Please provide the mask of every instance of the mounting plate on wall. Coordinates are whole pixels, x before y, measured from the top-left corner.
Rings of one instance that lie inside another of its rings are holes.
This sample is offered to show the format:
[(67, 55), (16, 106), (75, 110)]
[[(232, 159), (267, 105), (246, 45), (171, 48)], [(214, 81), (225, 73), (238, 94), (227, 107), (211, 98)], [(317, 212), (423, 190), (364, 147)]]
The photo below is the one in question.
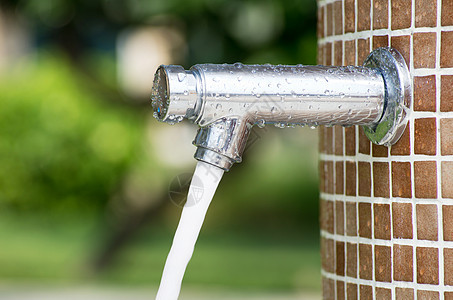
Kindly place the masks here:
[(386, 88), (385, 93), (386, 102), (384, 112), (378, 124), (374, 126), (363, 126), (366, 136), (374, 143), (380, 145), (390, 146), (396, 143), (403, 134), (406, 127), (411, 106), (411, 81), (410, 74), (405, 61), (401, 54), (396, 50), (392, 48), (378, 48), (370, 53), (364, 63), (364, 67), (375, 68), (380, 70), (384, 79)]

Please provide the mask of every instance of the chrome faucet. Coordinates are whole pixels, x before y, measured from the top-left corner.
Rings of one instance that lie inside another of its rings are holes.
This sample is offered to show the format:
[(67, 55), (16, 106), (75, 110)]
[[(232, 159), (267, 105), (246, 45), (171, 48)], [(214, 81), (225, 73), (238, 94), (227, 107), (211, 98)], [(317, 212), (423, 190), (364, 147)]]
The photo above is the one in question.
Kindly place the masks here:
[(194, 157), (228, 171), (234, 163), (240, 162), (252, 125), (262, 126), (269, 123), (282, 127), (297, 125), (326, 126), (341, 125), (345, 126), (362, 125), (368, 138), (375, 144), (390, 146), (398, 141), (405, 129), (411, 104), (411, 88), (409, 71), (401, 54), (392, 48), (380, 48), (373, 51), (365, 61), (363, 66), (351, 66), (343, 67), (321, 66), (244, 65), (240, 63), (219, 65), (209, 64), (194, 65), (189, 71), (176, 65), (160, 66), (156, 73), (152, 91), (152, 104), (154, 115), (158, 120), (172, 124), (179, 122), (186, 118), (200, 126), (194, 142), (197, 147)]

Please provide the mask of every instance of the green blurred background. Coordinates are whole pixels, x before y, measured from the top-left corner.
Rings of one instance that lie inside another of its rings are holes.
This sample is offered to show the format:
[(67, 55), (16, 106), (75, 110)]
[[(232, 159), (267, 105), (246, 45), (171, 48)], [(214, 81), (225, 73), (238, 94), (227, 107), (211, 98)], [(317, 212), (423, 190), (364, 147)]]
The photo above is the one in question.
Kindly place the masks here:
[[(170, 126), (158, 123), (152, 116), (149, 98), (154, 72), (159, 64), (181, 64), (187, 68), (196, 63), (231, 63), (314, 64), (316, 60), (316, 0), (276, 0), (254, 1), (224, 0), (99, 0), (1, 0), (0, 12), (0, 298), (5, 299), (41, 299), (38, 292), (66, 291), (83, 299), (104, 299), (102, 295), (85, 291), (114, 289), (116, 295), (127, 289), (127, 299), (139, 299), (141, 290), (151, 299), (155, 293), (181, 210), (169, 197), (170, 192), (184, 192), (188, 187), (179, 181), (187, 181), (195, 165), (192, 142), (197, 126), (186, 123)], [(284, 129), (266, 127), (252, 132), (242, 163), (235, 166), (224, 177), (212, 203), (194, 255), (185, 277), (182, 295), (201, 300), (206, 293), (217, 296), (234, 294), (233, 298), (270, 294), (272, 298), (317, 296), (320, 289), (316, 131), (304, 128)]]

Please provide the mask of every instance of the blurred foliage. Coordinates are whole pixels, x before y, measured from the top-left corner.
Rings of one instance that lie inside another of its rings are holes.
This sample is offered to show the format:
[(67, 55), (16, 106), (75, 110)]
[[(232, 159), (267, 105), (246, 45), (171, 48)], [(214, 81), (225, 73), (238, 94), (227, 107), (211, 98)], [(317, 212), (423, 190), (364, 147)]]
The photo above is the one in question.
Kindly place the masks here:
[[(87, 249), (92, 249), (98, 237), (93, 236), (93, 224), (98, 222), (91, 217), (85, 217), (82, 222), (77, 218), (67, 218), (61, 221), (45, 223), (35, 218), (27, 218), (19, 222), (10, 215), (1, 214), (0, 223), (0, 235), (7, 242), (7, 246), (0, 247), (0, 278), (25, 282), (32, 280), (47, 284), (76, 284), (85, 283), (91, 286), (98, 284), (108, 284), (117, 288), (125, 285), (142, 286), (154, 288), (158, 286), (164, 261), (168, 251), (169, 243), (173, 232), (156, 228), (149, 228), (140, 234), (139, 241), (128, 247), (121, 253), (113, 267), (104, 273), (93, 276), (87, 267)], [(205, 288), (220, 287), (237, 290), (262, 290), (266, 291), (279, 290), (291, 291), (298, 290), (319, 290), (321, 284), (319, 270), (319, 250), (316, 243), (304, 243), (304, 239), (294, 239), (294, 234), (281, 234), (273, 239), (274, 243), (270, 243), (269, 236), (233, 231), (223, 231), (222, 234), (201, 234), (197, 247), (185, 276), (183, 293), (188, 286)]]
[[(182, 171), (162, 164), (150, 144), (152, 135), (160, 130), (156, 121), (148, 122), (152, 110), (128, 100), (118, 89), (115, 62), (116, 40), (119, 33), (128, 28), (146, 24), (172, 26), (185, 36), (187, 44), (184, 58), (177, 62), (187, 67), (197, 63), (232, 63), (238, 61), (246, 63), (311, 64), (316, 63), (316, 0), (155, 0), (149, 1), (127, 0), (2, 0), (0, 8), (15, 12), (29, 24), (38, 54), (22, 62), (0, 79), (0, 211), (0, 235), (9, 241), (9, 245), (0, 249), (0, 278), (27, 277), (72, 278), (88, 255), (84, 252), (98, 246), (111, 231), (100, 216), (124, 191), (126, 184), (144, 200), (165, 196), (171, 178)], [(223, 179), (206, 220), (205, 234), (200, 240), (201, 255), (194, 254), (193, 267), (187, 274), (187, 282), (275, 288), (308, 287), (319, 288), (319, 277), (311, 276), (319, 270), (319, 259), (316, 247), (304, 250), (302, 244), (307, 241), (317, 244), (311, 235), (302, 236), (302, 225), (317, 237), (317, 188), (315, 139), (297, 129), (278, 130), (276, 134), (266, 128), (260, 131), (262, 139), (244, 155), (244, 162), (236, 166)], [(159, 215), (163, 219), (154, 221), (142, 239), (119, 257), (119, 266), (108, 275), (112, 281), (157, 283), (172, 234), (165, 229), (174, 226), (180, 210), (168, 205)], [(67, 217), (70, 213), (78, 219), (71, 224), (62, 222), (45, 225), (53, 214)], [(222, 228), (232, 236), (217, 235)], [(37, 222), (30, 224), (30, 216), (35, 213)], [(255, 233), (244, 233), (246, 227)]]
[[(289, 63), (314, 63), (316, 48), (316, 2), (312, 0), (266, 0), (262, 1), (216, 0), (156, 0), (152, 1), (120, 0), (91, 1), (87, 0), (4, 0), (0, 6), (26, 18), (36, 38), (36, 45), (43, 50), (55, 45), (64, 55), (54, 51), (41, 57), (36, 64), (24, 64), (21, 71), (1, 80), (2, 104), (0, 108), (0, 149), (2, 165), (0, 172), (0, 205), (23, 209), (51, 207), (70, 210), (78, 206), (103, 208), (109, 199), (121, 189), (121, 182), (129, 178), (147, 177), (151, 183), (161, 181), (159, 188), (169, 180), (168, 173), (163, 175), (156, 156), (144, 154), (145, 115), (150, 109), (139, 110), (120, 93), (116, 85), (115, 56), (116, 39), (121, 30), (144, 24), (174, 26), (186, 35), (188, 51), (183, 63), (187, 66), (202, 62)], [(243, 211), (243, 218), (247, 219), (247, 213), (265, 214), (277, 211), (295, 214), (293, 220), (301, 218), (295, 212), (305, 211), (310, 223), (317, 217), (317, 185), (312, 164), (300, 159), (294, 163), (300, 152), (269, 160), (269, 153), (261, 159), (269, 162), (265, 172), (251, 168), (247, 171), (236, 172), (237, 179), (223, 185), (244, 191), (230, 210), (224, 207), (225, 215), (240, 203), (248, 203), (249, 207)], [(301, 193), (305, 195), (307, 201), (297, 201)], [(219, 189), (219, 198), (229, 194)], [(263, 181), (268, 188), (262, 192)], [(239, 178), (254, 177), (252, 181)], [(277, 206), (275, 198), (281, 198)], [(299, 143), (295, 148), (301, 151)]]
[(1, 106), (0, 111), (0, 205), (21, 210), (84, 209), (91, 207), (103, 207), (118, 185), (125, 171), (141, 154), (143, 140), (144, 114), (126, 107), (103, 102), (84, 87), (80, 79), (61, 55), (54, 52), (40, 56), (37, 63), (25, 63), (0, 81)]
[(313, 145), (317, 141), (316, 132), (307, 128), (281, 129), (268, 126), (263, 129), (254, 128), (254, 133), (259, 134), (259, 138), (245, 151), (242, 163), (234, 166), (229, 173), (224, 175), (220, 184), (206, 220), (207, 224), (214, 223), (224, 224), (226, 228), (233, 226), (240, 230), (247, 228), (252, 228), (263, 231), (267, 234), (281, 232), (289, 228), (297, 228), (305, 233), (309, 233), (316, 237), (318, 233), (318, 202), (317, 153)]
[(103, 0), (99, 1), (83, 0), (3, 0), (3, 5), (12, 8), (28, 20), (36, 34), (38, 44), (58, 43), (64, 47), (68, 53), (77, 56), (88, 48), (95, 48), (110, 51), (114, 51), (116, 35), (122, 29), (137, 25), (148, 24), (173, 26), (183, 32), (188, 42), (187, 57), (181, 63), (188, 67), (196, 63), (218, 63), (229, 62), (291, 64), (303, 63), (313, 65), (316, 61), (316, 0), (204, 0), (158, 0), (148, 1), (126, 0)]

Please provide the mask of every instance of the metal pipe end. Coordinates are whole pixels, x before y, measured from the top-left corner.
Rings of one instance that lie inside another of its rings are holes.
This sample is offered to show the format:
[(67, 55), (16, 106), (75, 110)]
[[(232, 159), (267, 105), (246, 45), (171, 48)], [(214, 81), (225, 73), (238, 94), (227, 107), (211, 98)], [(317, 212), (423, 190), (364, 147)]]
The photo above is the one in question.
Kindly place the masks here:
[(157, 70), (155, 74), (151, 95), (151, 102), (154, 112), (154, 117), (160, 121), (174, 124), (183, 120), (183, 118), (193, 118), (196, 114), (196, 108), (198, 100), (197, 89), (197, 81), (193, 72), (184, 70), (184, 67), (173, 65), (161, 65)]
[(196, 160), (205, 162), (215, 166), (222, 169), (227, 173), (236, 161), (226, 156), (209, 149), (201, 147), (197, 147), (197, 149), (194, 155), (194, 157)]

